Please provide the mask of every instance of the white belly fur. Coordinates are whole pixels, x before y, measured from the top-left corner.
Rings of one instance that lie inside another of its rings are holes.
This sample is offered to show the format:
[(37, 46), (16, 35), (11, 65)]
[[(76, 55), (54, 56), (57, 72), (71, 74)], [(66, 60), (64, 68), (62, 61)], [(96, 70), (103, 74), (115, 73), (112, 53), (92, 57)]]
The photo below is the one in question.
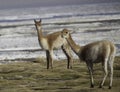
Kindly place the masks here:
[(41, 40), (41, 45), (42, 49), (48, 50), (49, 48), (48, 44), (47, 39), (43, 38)]

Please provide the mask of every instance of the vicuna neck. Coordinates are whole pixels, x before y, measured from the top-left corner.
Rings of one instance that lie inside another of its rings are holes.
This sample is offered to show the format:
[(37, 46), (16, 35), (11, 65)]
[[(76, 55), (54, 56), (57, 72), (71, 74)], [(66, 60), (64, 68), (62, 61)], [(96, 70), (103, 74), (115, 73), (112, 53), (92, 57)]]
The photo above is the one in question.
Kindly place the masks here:
[(80, 46), (75, 43), (72, 38), (70, 34), (68, 39), (67, 37), (67, 40), (69, 44), (75, 53), (78, 54), (80, 50)]
[(36, 28), (37, 30), (37, 32), (39, 40), (42, 38), (43, 38), (42, 29), (43, 28), (38, 29), (40, 28)]

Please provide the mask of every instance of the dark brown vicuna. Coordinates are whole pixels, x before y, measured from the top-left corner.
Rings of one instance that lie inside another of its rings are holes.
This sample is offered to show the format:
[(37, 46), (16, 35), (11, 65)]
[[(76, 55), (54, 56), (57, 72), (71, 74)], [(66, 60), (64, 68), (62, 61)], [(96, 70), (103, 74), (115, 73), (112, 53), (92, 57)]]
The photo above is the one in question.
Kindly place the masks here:
[(77, 54), (75, 55), (78, 55), (80, 60), (82, 60), (86, 62), (90, 75), (91, 86), (92, 88), (94, 87), (93, 72), (93, 63), (100, 63), (101, 61), (104, 73), (104, 76), (102, 82), (101, 82), (99, 87), (102, 88), (103, 85), (105, 81), (107, 76), (108, 76), (108, 68), (110, 71), (110, 81), (109, 88), (110, 90), (112, 86), (113, 74), (113, 65), (114, 59), (116, 52), (116, 48), (113, 43), (109, 42), (111, 41), (104, 40), (91, 43), (84, 46), (80, 46), (76, 44), (73, 40), (69, 31), (70, 30), (64, 29), (62, 32), (62, 37), (66, 39), (69, 44), (74, 52)]

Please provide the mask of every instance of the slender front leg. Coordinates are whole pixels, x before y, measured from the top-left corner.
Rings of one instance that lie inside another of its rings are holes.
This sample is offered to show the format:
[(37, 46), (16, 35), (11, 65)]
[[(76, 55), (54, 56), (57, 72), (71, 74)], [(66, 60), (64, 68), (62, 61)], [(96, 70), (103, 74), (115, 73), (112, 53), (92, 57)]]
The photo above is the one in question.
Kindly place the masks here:
[(71, 69), (72, 68), (73, 60), (72, 51), (69, 45), (67, 44), (65, 45), (64, 46), (63, 44), (62, 49), (66, 56), (68, 61), (67, 66), (68, 69)]
[(89, 87), (94, 88), (94, 84), (93, 73), (93, 64), (92, 63), (90, 64), (87, 63), (88, 71), (89, 69), (90, 78), (91, 86)]
[(49, 58), (51, 70), (53, 67), (53, 50), (50, 50), (49, 54), (50, 52)]
[(49, 51), (46, 51), (46, 55), (47, 63), (47, 69), (49, 69), (49, 60), (50, 56)]

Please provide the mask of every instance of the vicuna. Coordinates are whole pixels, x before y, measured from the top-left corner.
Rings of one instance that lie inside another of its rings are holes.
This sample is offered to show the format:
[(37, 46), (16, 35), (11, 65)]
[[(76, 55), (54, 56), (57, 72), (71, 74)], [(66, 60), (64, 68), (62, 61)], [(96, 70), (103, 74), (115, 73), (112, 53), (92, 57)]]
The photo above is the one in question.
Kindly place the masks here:
[(114, 44), (109, 41), (105, 40), (95, 42), (88, 44), (84, 46), (80, 46), (76, 44), (73, 40), (69, 31), (70, 30), (64, 29), (62, 32), (62, 37), (66, 39), (69, 44), (74, 52), (79, 56), (79, 59), (85, 61), (87, 65), (89, 71), (91, 84), (92, 89), (94, 87), (93, 72), (93, 63), (102, 63), (103, 70), (104, 72), (104, 76), (102, 81), (101, 82), (99, 87), (102, 88), (103, 85), (105, 81), (107, 76), (108, 76), (108, 68), (110, 72), (110, 79), (109, 88), (110, 90), (112, 86), (113, 74), (113, 63), (116, 52), (116, 48), (115, 48)]
[(68, 62), (67, 66), (68, 70), (70, 68), (72, 68), (72, 64), (73, 60), (72, 57), (73, 59), (72, 55), (72, 51), (71, 47), (70, 47), (65, 39), (61, 37), (61, 31), (55, 32), (47, 35), (43, 35), (42, 31), (41, 20), (41, 19), (38, 21), (34, 20), (36, 29), (37, 30), (39, 45), (40, 43), (41, 48), (45, 50), (46, 51), (47, 65), (47, 69), (49, 69), (49, 67), (53, 68), (53, 49), (57, 49), (61, 47), (63, 51), (67, 58)]

